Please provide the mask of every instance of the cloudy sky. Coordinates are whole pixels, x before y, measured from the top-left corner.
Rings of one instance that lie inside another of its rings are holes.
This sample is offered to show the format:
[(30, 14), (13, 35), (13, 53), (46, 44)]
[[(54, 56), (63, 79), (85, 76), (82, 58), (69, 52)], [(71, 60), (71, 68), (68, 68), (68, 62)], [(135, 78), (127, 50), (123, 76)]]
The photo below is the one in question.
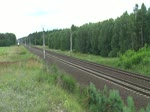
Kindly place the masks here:
[(41, 31), (43, 26), (46, 30), (50, 30), (58, 28), (68, 28), (73, 24), (79, 26), (85, 24), (85, 23), (102, 21), (110, 18), (114, 18), (114, 19), (123, 14), (123, 12), (128, 11), (129, 13), (133, 12), (133, 8), (137, 2), (137, 5), (138, 3), (140, 7), (143, 2), (145, 4), (148, 9), (150, 6), (150, 0), (0, 0), (0, 33), (4, 33), (9, 32), (16, 34), (17, 38), (20, 38), (26, 36), (31, 33), (38, 31)]

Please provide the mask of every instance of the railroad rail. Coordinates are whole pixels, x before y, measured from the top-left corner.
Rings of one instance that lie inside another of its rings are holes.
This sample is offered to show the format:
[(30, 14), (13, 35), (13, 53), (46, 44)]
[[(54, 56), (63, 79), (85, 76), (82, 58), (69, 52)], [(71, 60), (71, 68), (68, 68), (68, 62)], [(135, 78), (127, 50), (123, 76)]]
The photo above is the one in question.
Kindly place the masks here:
[[(102, 65), (90, 62), (79, 59), (64, 55), (53, 52), (46, 50), (46, 57), (50, 57), (56, 60), (68, 65), (79, 69), (83, 71), (87, 72), (96, 77), (98, 77), (104, 79), (120, 86), (134, 92), (134, 93), (144, 96), (142, 97), (150, 98), (150, 77), (142, 76), (143, 75), (128, 72), (117, 69), (115, 69), (111, 67), (109, 67)], [(35, 47), (33, 47), (29, 49), (33, 49), (38, 51), (43, 52), (42, 49)]]

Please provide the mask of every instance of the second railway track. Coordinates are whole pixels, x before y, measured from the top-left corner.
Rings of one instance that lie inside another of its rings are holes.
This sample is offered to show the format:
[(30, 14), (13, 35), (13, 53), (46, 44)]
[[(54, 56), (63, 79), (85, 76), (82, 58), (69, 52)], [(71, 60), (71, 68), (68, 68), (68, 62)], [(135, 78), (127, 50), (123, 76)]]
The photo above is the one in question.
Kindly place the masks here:
[[(123, 71), (109, 67), (97, 64), (91, 62), (85, 61), (68, 56), (67, 56), (60, 54), (45, 50), (47, 51), (46, 56), (50, 57), (57, 60), (69, 65), (75, 67), (79, 69), (87, 72), (91, 74), (97, 76), (95, 77), (100, 77), (111, 82), (119, 85), (132, 91), (137, 94), (144, 96), (142, 97), (150, 98), (150, 77), (143, 76), (138, 74), (135, 74), (128, 72)], [(43, 52), (42, 49), (34, 47), (30, 48), (38, 51)]]

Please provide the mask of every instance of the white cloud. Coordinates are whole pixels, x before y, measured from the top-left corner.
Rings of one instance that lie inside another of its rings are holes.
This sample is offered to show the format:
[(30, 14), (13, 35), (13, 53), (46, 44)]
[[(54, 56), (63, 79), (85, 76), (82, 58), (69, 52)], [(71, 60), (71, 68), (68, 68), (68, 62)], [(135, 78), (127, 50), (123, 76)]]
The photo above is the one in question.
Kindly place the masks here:
[(138, 3), (140, 7), (143, 2), (144, 2), (147, 7), (150, 7), (150, 1), (148, 0), (132, 0), (128, 1), (124, 0), (0, 0), (1, 7), (0, 8), (0, 31), (1, 33), (10, 32), (15, 33), (18, 39), (19, 38), (25, 36), (26, 36), (30, 33), (34, 33), (33, 32), (42, 30), (42, 25), (44, 25), (45, 29), (62, 28), (70, 27), (73, 24), (80, 26), (81, 25), (90, 22), (96, 22), (111, 18), (115, 18), (122, 15), (122, 13), (126, 11), (126, 10), (130, 13), (132, 12), (135, 5), (137, 3)]

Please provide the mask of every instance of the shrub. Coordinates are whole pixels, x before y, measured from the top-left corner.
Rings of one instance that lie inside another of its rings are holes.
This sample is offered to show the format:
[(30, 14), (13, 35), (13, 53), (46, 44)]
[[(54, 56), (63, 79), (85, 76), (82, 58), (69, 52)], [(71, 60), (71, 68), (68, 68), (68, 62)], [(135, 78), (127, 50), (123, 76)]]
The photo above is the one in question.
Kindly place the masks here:
[(124, 107), (124, 112), (136, 112), (135, 109), (134, 101), (133, 101), (132, 97), (129, 96), (127, 99), (127, 105), (128, 106)]
[(150, 112), (150, 104), (146, 107), (146, 111), (144, 112)]
[(129, 59), (126, 58), (124, 59), (122, 64), (125, 69), (128, 69), (132, 67), (132, 61)]
[(89, 100), (88, 103), (89, 101), (90, 110), (94, 111), (98, 111), (99, 110), (99, 106), (101, 105), (99, 105), (101, 101), (100, 102), (101, 98), (100, 100), (100, 94), (96, 89), (94, 84), (92, 83), (90, 83), (88, 91), (89, 96)]
[(136, 53), (132, 50), (130, 50), (126, 51), (123, 55), (120, 55), (120, 60), (119, 58), (120, 63), (119, 61), (118, 66), (120, 66), (120, 65), (127, 69), (132, 67), (132, 62), (130, 57), (134, 55)]
[[(39, 74), (37, 78), (38, 81), (41, 82), (47, 81), (47, 82), (55, 84), (62, 87), (63, 88), (69, 92), (74, 92), (74, 91), (76, 88), (76, 82), (74, 78), (65, 74), (60, 73), (55, 65), (52, 66), (48, 68), (49, 67), (45, 65), (44, 67), (43, 65), (43, 71), (40, 73)], [(51, 72), (51, 75), (48, 73)]]
[(48, 73), (41, 71), (43, 72), (38, 73), (36, 77), (36, 80), (41, 83), (46, 82), (51, 83), (55, 83), (57, 78), (57, 75), (51, 75)]
[(89, 106), (91, 111), (94, 112), (123, 112), (123, 102), (119, 94), (119, 92), (114, 90), (108, 91), (107, 87), (104, 87), (104, 90), (101, 92), (96, 90), (95, 86), (93, 85), (95, 84), (90, 83), (89, 90), (88, 89), (89, 97)]
[(101, 97), (100, 95), (101, 99), (99, 106), (98, 104), (99, 110), (98, 112), (107, 112), (107, 108), (109, 104), (108, 103), (109, 92), (107, 86), (104, 86), (104, 88), (102, 92), (101, 93)]
[(109, 103), (107, 110), (107, 112), (123, 112), (123, 102), (120, 96), (118, 91), (114, 90), (112, 90), (109, 92), (108, 105)]
[(139, 51), (135, 52), (136, 51), (130, 50), (126, 51), (122, 56), (121, 54), (119, 61), (118, 66), (121, 66), (126, 69), (132, 68), (133, 65), (144, 64), (148, 64), (149, 63), (150, 53), (149, 54), (150, 50), (150, 47), (144, 46), (146, 47), (141, 48)]
[(142, 64), (145, 65), (150, 65), (150, 58), (148, 57), (147, 57), (143, 59)]
[[(44, 68), (40, 71), (41, 72), (37, 74), (37, 81), (40, 82), (46, 82), (50, 83), (57, 84), (57, 80), (59, 76), (59, 73), (56, 66), (54, 66), (54, 65), (50, 67), (51, 66), (47, 66), (46, 62), (45, 64), (44, 62), (42, 67)], [(51, 73), (51, 74), (48, 73), (52, 72)]]
[(61, 84), (61, 86), (69, 92), (72, 92), (73, 93), (76, 87), (76, 82), (74, 78), (70, 76), (64, 75), (65, 74), (61, 75), (62, 86)]
[(143, 108), (139, 111), (142, 112), (150, 112), (150, 104), (148, 104), (146, 108), (147, 109), (143, 109)]

